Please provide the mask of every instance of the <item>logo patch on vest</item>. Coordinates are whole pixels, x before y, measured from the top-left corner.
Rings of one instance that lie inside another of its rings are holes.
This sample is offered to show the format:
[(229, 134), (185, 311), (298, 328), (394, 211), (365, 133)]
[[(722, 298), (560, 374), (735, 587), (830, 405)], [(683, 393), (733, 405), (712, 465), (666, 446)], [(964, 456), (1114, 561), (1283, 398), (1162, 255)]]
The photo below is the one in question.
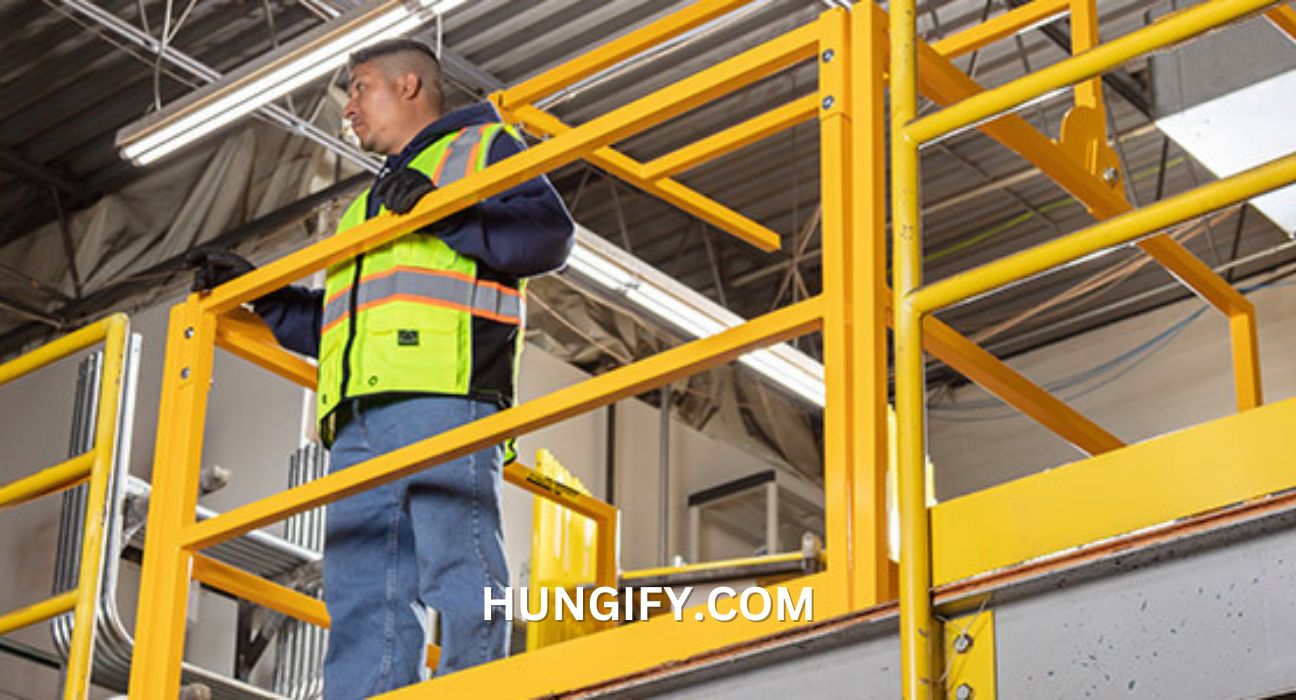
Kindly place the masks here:
[(417, 346), (419, 343), (419, 334), (418, 330), (401, 329), (397, 333), (398, 345), (401, 346)]

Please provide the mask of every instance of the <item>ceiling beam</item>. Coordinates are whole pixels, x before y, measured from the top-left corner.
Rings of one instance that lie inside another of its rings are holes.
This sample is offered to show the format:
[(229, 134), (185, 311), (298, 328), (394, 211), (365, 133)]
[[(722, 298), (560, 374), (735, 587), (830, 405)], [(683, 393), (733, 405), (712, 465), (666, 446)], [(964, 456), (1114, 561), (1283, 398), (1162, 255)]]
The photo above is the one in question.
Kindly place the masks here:
[(0, 168), (22, 179), (55, 188), (75, 201), (83, 201), (92, 197), (85, 187), (50, 166), (31, 161), (16, 150), (8, 146), (0, 146)]
[[(263, 216), (235, 227), (201, 244), (204, 247), (233, 249), (243, 242), (263, 236), (314, 216), (318, 211), (336, 201), (352, 196), (370, 182), (370, 174), (361, 173), (336, 183)], [(168, 281), (159, 282), (167, 273), (180, 274), (190, 269), (183, 260), (186, 251), (65, 304), (52, 314), (45, 315), (51, 320), (74, 325), (122, 302), (132, 295), (153, 287), (164, 287)], [(39, 323), (29, 323), (18, 326), (0, 335), (0, 358), (13, 353), (32, 341), (48, 336), (50, 320)]]

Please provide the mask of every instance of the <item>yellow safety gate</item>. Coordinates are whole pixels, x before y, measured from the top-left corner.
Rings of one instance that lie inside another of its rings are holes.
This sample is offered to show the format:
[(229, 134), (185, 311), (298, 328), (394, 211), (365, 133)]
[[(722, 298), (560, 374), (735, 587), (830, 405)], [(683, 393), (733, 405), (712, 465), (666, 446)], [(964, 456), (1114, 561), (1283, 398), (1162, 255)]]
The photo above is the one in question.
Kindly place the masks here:
[(72, 640), (68, 652), (63, 696), (70, 700), (86, 697), (88, 680), (92, 666), (95, 608), (99, 596), (107, 492), (116, 446), (118, 418), (128, 326), (127, 316), (115, 314), (8, 362), (0, 366), (0, 386), (87, 348), (103, 343), (103, 361), (93, 448), (64, 462), (0, 487), (0, 508), (20, 504), (88, 482), (84, 531), (82, 537), (77, 588), (0, 616), (0, 635), (72, 611), (74, 615)]
[[(703, 0), (490, 98), (505, 117), (546, 140), (514, 157), (436, 191), (405, 217), (382, 216), (178, 305), (171, 316), (141, 597), (151, 603), (140, 611), (131, 684), (132, 698), (175, 697), (178, 685), (188, 583), (195, 579), (315, 624), (328, 624), (322, 603), (210, 560), (202, 549), (292, 515), (734, 360), (744, 353), (820, 329), (823, 334), (827, 396), (824, 419), (827, 570), (786, 584), (813, 589), (816, 620), (892, 601), (897, 590), (887, 565), (885, 507), (887, 329), (894, 309), (902, 523), (900, 592), (904, 696), (916, 700), (940, 693), (933, 646), (942, 635), (932, 622), (933, 559), (943, 563), (957, 530), (929, 527), (968, 508), (963, 498), (928, 509), (923, 496), (923, 353), (924, 349), (1091, 455), (1140, 455), (1147, 444), (1129, 447), (934, 317), (933, 311), (1120, 242), (1133, 242), (1230, 317), (1239, 410), (1261, 405), (1254, 312), (1250, 302), (1172, 239), (1153, 234), (1161, 228), (1296, 180), (1296, 158), (1290, 157), (1131, 213), (1111, 170), (1097, 73), (1130, 58), (1269, 7), (1265, 0), (1211, 0), (1115, 41), (1098, 44), (1094, 0), (1039, 0), (929, 46), (915, 37), (915, 0), (893, 1), (891, 17), (870, 2), (827, 11), (814, 21), (583, 124), (567, 125), (535, 105), (541, 98), (746, 5), (749, 0)], [(348, 469), (199, 523), (193, 518), (213, 350), (217, 345), (311, 389), (315, 367), (285, 351), (240, 305), (311, 273), (361, 253), (540, 174), (581, 158), (765, 251), (779, 247), (778, 234), (673, 179), (675, 175), (813, 117), (820, 123), (823, 290), (819, 295)], [(1103, 224), (923, 288), (918, 191), (918, 147), (957, 129), (974, 126), (1018, 153), (1082, 201)], [(586, 686), (771, 634), (805, 623), (695, 620), (690, 610), (680, 623), (667, 617), (605, 631), (396, 691), (393, 698), (439, 693), (452, 697), (530, 697)], [(819, 68), (816, 92), (644, 164), (620, 153), (613, 144), (780, 71), (812, 62)], [(1076, 56), (1001, 87), (985, 91), (950, 59), (1070, 11)], [(1058, 143), (1007, 111), (1041, 94), (1077, 83), (1076, 104)], [(890, 74), (894, 237), (893, 292), (886, 287), (884, 80)], [(1020, 552), (964, 550), (972, 559), (936, 567), (941, 585), (1018, 562)], [(1278, 6), (1269, 17), (1296, 37), (1296, 12)], [(948, 108), (915, 120), (918, 91)], [(599, 578), (616, 577), (614, 558), (599, 555)], [(611, 528), (600, 528), (601, 546), (616, 550)], [(1069, 545), (1056, 539), (1044, 553)]]

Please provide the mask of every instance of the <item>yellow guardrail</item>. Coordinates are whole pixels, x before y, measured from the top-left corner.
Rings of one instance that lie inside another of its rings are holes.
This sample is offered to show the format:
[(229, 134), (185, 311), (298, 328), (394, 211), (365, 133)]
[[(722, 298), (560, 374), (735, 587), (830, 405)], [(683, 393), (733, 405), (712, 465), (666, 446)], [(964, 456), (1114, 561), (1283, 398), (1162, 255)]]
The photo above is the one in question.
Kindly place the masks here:
[(104, 345), (93, 448), (64, 462), (0, 487), (0, 508), (16, 505), (89, 482), (77, 588), (0, 616), (0, 635), (71, 611), (74, 615), (73, 636), (69, 647), (63, 697), (72, 700), (86, 697), (92, 662), (96, 604), (100, 588), (107, 491), (116, 447), (118, 419), (129, 320), (122, 314), (116, 314), (56, 340), (0, 366), (0, 386), (99, 343)]
[[(504, 117), (543, 139), (535, 147), (430, 194), (406, 217), (381, 216), (178, 305), (172, 310), (141, 596), (152, 602), (139, 615), (131, 697), (172, 697), (178, 686), (188, 582), (194, 577), (302, 619), (323, 621), (318, 604), (203, 559), (201, 549), (290, 516), (722, 364), (753, 350), (818, 330), (823, 333), (826, 403), (824, 415), (826, 570), (786, 584), (813, 589), (818, 618), (874, 606), (891, 598), (896, 587), (886, 557), (887, 325), (894, 323), (901, 525), (900, 594), (904, 696), (929, 699), (939, 686), (932, 671), (931, 561), (923, 466), (923, 352), (927, 351), (1091, 455), (1114, 452), (1124, 443), (931, 315), (938, 308), (1115, 243), (1131, 241), (1230, 318), (1238, 408), (1244, 410), (1262, 403), (1253, 308), (1245, 297), (1166, 235), (1151, 235), (1167, 223), (1257, 194), (1296, 177), (1296, 162), (1281, 161), (1135, 213), (1104, 169), (1111, 167), (1096, 75), (1122, 61), (1264, 8), (1261, 0), (1212, 0), (1109, 43), (1099, 44), (1094, 0), (1039, 0), (932, 45), (917, 39), (914, 0), (896, 0), (889, 14), (871, 2), (826, 11), (819, 18), (579, 125), (569, 125), (536, 105), (540, 99), (744, 7), (750, 0), (701, 0), (489, 98)], [(820, 125), (823, 293), (351, 468), (198, 523), (194, 510), (213, 347), (217, 345), (301, 385), (314, 389), (315, 367), (279, 347), (268, 331), (240, 305), (318, 270), (378, 246), (542, 173), (582, 159), (764, 251), (779, 248), (780, 234), (674, 179), (679, 174), (813, 117)], [(1104, 221), (1091, 229), (929, 287), (922, 287), (917, 151), (922, 141), (975, 127), (1041, 169)], [(609, 630), (431, 681), (435, 685), (393, 695), (440, 692), (451, 696), (543, 695), (597, 683), (775, 632), (801, 623), (696, 620), (688, 613), (682, 621), (652, 620)], [(644, 163), (614, 148), (614, 144), (765, 78), (811, 62), (818, 68), (818, 86), (810, 93)], [(1073, 58), (989, 91), (953, 65), (953, 58), (1067, 13), (1073, 22)], [(1025, 101), (1075, 84), (1076, 105), (1057, 143), (1008, 110)], [(521, 467), (512, 467), (508, 480), (593, 517), (614, 518), (615, 511), (585, 496), (572, 495)], [(886, 79), (891, 81), (893, 289), (886, 287)], [(615, 529), (599, 527), (598, 581), (615, 580)], [(946, 109), (916, 120), (918, 92)], [(1281, 7), (1268, 15), (1281, 27), (1294, 13)]]
[[(257, 321), (238, 309), (243, 303), (330, 264), (352, 257), (558, 166), (584, 157), (760, 248), (777, 249), (780, 238), (760, 224), (673, 180), (671, 176), (817, 113), (845, 113), (805, 101), (723, 133), (698, 147), (646, 165), (613, 150), (611, 144), (796, 64), (812, 60), (823, 50), (825, 26), (844, 27), (844, 13), (833, 13), (831, 22), (814, 22), (581, 125), (571, 128), (531, 104), (537, 97), (600, 70), (659, 41), (681, 34), (746, 3), (731, 0), (700, 3), (610, 43), (607, 47), (490, 98), (508, 118), (550, 138), (501, 163), (437, 191), (404, 217), (383, 216), (285, 257), (203, 295), (196, 295), (172, 309), (141, 593), (152, 604), (140, 610), (131, 683), (132, 698), (170, 697), (178, 688), (188, 582), (196, 579), (302, 619), (324, 621), (317, 603), (209, 560), (200, 550), (262, 526), (516, 436), (731, 361), (745, 352), (818, 329), (824, 323), (825, 299), (814, 298), (777, 311), (727, 331), (672, 350), (199, 523), (193, 518), (207, 389), (212, 373), (212, 349), (217, 344), (297, 383), (313, 388), (315, 369), (277, 346)], [(510, 481), (600, 520), (597, 579), (615, 585), (615, 510), (586, 496), (565, 493), (542, 476), (512, 466), (506, 473)], [(842, 221), (827, 223), (840, 238)], [(830, 344), (843, 341), (835, 327)], [(836, 573), (844, 579), (848, 568), (839, 566)]]
[[(1270, 0), (1214, 0), (1194, 6), (1110, 42), (1096, 43), (1096, 13), (1091, 2), (1071, 2), (1072, 24), (1086, 27), (1085, 37), (1073, 41), (1074, 56), (993, 89), (983, 90), (969, 81), (945, 80), (943, 110), (917, 119), (917, 96), (929, 67), (930, 50), (915, 36), (915, 0), (898, 0), (891, 5), (890, 46), (893, 219), (896, 397), (900, 426), (902, 541), (900, 597), (903, 696), (911, 700), (926, 699), (943, 693), (936, 667), (938, 630), (932, 616), (930, 591), (932, 586), (930, 515), (923, 498), (924, 412), (923, 348), (931, 314), (942, 308), (1053, 269), (1103, 249), (1133, 241), (1229, 318), (1233, 344), (1235, 386), (1239, 411), (1262, 404), (1254, 309), (1249, 301), (1180, 246), (1158, 234), (1164, 228), (1296, 181), (1296, 157), (1287, 157), (1132, 212), (1116, 190), (1103, 188), (1097, 163), (1060, 160), (1009, 111), (1032, 100), (1074, 85), (1078, 115), (1096, 76), (1132, 58), (1186, 40), (1274, 5)], [(1101, 222), (1094, 226), (926, 286), (922, 282), (922, 242), (919, 203), (919, 148), (924, 144), (969, 127), (978, 127), (1020, 152), (1083, 201)], [(1039, 0), (974, 29), (967, 37), (944, 40), (935, 47), (961, 51), (1021, 31), (1033, 21), (1058, 14), (1058, 2)], [(1290, 34), (1291, 8), (1270, 9), (1269, 18)], [(1100, 120), (1098, 129), (1080, 134), (1106, 149), (1106, 135)], [(1065, 128), (1060, 149), (1075, 154)]]

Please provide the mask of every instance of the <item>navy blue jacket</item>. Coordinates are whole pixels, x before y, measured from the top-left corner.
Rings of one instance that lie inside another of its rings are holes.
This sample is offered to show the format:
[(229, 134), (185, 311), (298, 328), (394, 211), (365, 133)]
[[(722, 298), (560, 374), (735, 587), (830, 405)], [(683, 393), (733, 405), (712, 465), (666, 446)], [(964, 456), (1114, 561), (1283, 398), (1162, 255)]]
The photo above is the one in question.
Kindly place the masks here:
[[(566, 260), (574, 243), (574, 224), (561, 199), (546, 177), (542, 175), (487, 199), (432, 225), (429, 229), (459, 253), (473, 258), (497, 274), (516, 278), (528, 277), (559, 269)], [(253, 302), (254, 310), (268, 323), (280, 345), (302, 354), (317, 358), (320, 341), (323, 290), (291, 285)], [(389, 156), (375, 179), (374, 185), (389, 173), (405, 168), (416, 155), (442, 137), (465, 127), (500, 121), (499, 115), (490, 103), (478, 103), (447, 114), (424, 129), (397, 155)], [(488, 155), (488, 164), (494, 164), (522, 150), (522, 145), (505, 133), (494, 140)], [(370, 219), (376, 215), (380, 203), (371, 195), (367, 215)]]

